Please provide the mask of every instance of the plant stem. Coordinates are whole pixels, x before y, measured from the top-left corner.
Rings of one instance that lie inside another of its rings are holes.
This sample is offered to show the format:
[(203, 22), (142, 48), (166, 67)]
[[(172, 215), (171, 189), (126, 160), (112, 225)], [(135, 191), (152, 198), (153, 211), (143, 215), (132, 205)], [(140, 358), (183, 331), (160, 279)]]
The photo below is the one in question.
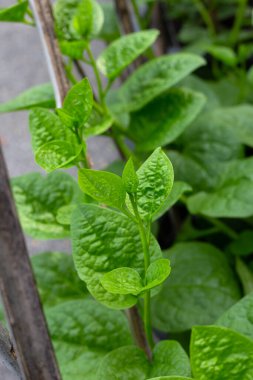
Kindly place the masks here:
[(193, 1), (196, 6), (196, 7), (201, 15), (203, 20), (207, 26), (209, 33), (211, 37), (215, 36), (216, 33), (215, 26), (211, 17), (207, 9), (203, 3), (202, 0), (193, 0)]
[(95, 59), (91, 50), (90, 46), (87, 47), (87, 52), (91, 62), (91, 64), (93, 68), (97, 83), (98, 89), (99, 100), (100, 100), (102, 106), (105, 108), (105, 106), (103, 90), (101, 78), (99, 73)]
[(205, 216), (203, 217), (225, 234), (234, 240), (238, 238), (238, 234), (232, 229), (229, 227), (224, 223), (218, 219), (213, 218), (211, 217)]
[(248, 1), (249, 0), (240, 0), (239, 3), (234, 23), (230, 34), (229, 41), (230, 42), (232, 46), (236, 44), (243, 20), (245, 13)]
[[(138, 209), (135, 197), (133, 195), (129, 195), (132, 206), (137, 220), (142, 244), (144, 256), (144, 267), (145, 275), (150, 264), (150, 257), (149, 246), (147, 237), (145, 229), (141, 218)], [(150, 290), (144, 293), (144, 321), (145, 331), (148, 342), (151, 349), (154, 347), (154, 344), (152, 332), (151, 316), (150, 299)]]

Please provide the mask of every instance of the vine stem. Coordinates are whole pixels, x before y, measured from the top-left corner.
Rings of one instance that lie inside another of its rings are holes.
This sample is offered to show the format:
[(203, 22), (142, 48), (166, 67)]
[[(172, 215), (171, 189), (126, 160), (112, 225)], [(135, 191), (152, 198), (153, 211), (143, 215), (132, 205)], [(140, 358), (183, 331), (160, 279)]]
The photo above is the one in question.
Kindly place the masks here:
[(215, 26), (211, 17), (209, 13), (202, 0), (193, 0), (194, 3), (196, 7), (201, 15), (203, 20), (207, 26), (210, 36), (214, 37), (216, 33)]
[(106, 110), (104, 99), (103, 88), (101, 79), (100, 74), (98, 70), (96, 62), (92, 52), (90, 46), (87, 46), (87, 51), (91, 64), (93, 68), (97, 83), (98, 89), (99, 99), (104, 109)]
[(248, 0), (240, 0), (235, 19), (230, 35), (229, 40), (232, 46), (233, 45), (237, 42), (238, 37), (245, 13), (248, 2)]

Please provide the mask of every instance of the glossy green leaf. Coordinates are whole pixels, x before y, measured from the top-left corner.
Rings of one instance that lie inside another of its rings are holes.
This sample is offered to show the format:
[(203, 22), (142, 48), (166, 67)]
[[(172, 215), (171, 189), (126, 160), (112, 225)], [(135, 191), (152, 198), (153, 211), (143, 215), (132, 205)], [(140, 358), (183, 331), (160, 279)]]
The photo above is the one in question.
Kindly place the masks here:
[(180, 376), (191, 376), (190, 362), (188, 357), (186, 353), (181, 346), (177, 341), (170, 340), (166, 340), (158, 343), (155, 347), (153, 353), (153, 361), (149, 375), (152, 377), (169, 375)]
[(120, 209), (124, 209), (125, 205), (126, 192), (122, 181), (120, 177), (112, 173), (102, 171), (87, 169), (82, 169), (78, 171), (78, 182), (80, 187), (82, 191), (90, 196), (94, 199), (101, 203)]
[(83, 148), (81, 145), (74, 145), (68, 142), (63, 141), (59, 140), (55, 140), (45, 144), (38, 149), (35, 154), (36, 163), (42, 167), (48, 173), (60, 168), (67, 168), (73, 165), (78, 161), (78, 158)]
[(156, 97), (170, 88), (193, 71), (204, 64), (205, 62), (201, 57), (185, 53), (177, 53), (156, 58), (143, 65), (131, 75), (127, 81), (122, 85), (120, 89), (112, 93), (108, 101), (109, 104), (114, 111), (118, 113), (125, 112), (130, 112), (138, 110), (144, 106)]
[(168, 259), (159, 259), (150, 264), (150, 265), (147, 270), (146, 274), (145, 279), (146, 284), (145, 289), (150, 289), (160, 285), (165, 281), (170, 274), (171, 271), (170, 262)]
[(130, 158), (127, 162), (124, 168), (122, 175), (122, 180), (125, 186), (127, 193), (132, 194), (136, 193), (138, 188), (139, 180), (135, 170), (132, 158)]
[(253, 339), (253, 292), (243, 298), (229, 309), (223, 313), (217, 321), (216, 324), (222, 326), (226, 327), (238, 332), (243, 335), (249, 338)]
[(23, 22), (25, 17), (28, 6), (28, 1), (22, 1), (17, 4), (11, 6), (7, 8), (0, 8), (0, 22), (4, 21), (5, 22)]
[(168, 211), (180, 198), (185, 192), (189, 192), (193, 189), (187, 183), (178, 181), (175, 181), (173, 184), (172, 190), (165, 201), (161, 206), (159, 210), (153, 215), (152, 220), (154, 221), (161, 217), (164, 213)]
[(12, 112), (22, 110), (30, 109), (35, 107), (54, 108), (55, 106), (55, 102), (53, 89), (51, 84), (47, 83), (29, 89), (20, 94), (16, 97), (11, 100), (4, 103), (0, 104), (0, 113), (8, 112)]
[(102, 8), (99, 3), (94, 0), (80, 0), (73, 18), (72, 23), (73, 27), (76, 31), (78, 35), (88, 40), (93, 38), (98, 35), (102, 27), (104, 21), (104, 17)]
[(175, 245), (165, 253), (170, 260), (172, 269), (171, 274), (164, 284), (163, 288), (160, 292), (153, 300), (153, 307), (154, 323), (155, 327), (163, 331), (174, 332), (178, 332), (190, 329), (193, 325), (213, 323), (221, 314), (240, 299), (240, 291), (239, 286), (232, 270), (226, 258), (221, 251), (210, 245), (205, 243), (191, 243), (180, 243)]
[(211, 54), (213, 57), (222, 62), (228, 66), (232, 66), (232, 67), (236, 66), (237, 62), (237, 58), (235, 52), (230, 48), (226, 46), (219, 46), (212, 45), (208, 47), (207, 52)]
[(76, 300), (63, 303), (51, 308), (47, 310), (46, 314), (50, 332), (62, 375), (65, 380), (97, 380), (97, 370), (102, 359), (109, 352), (118, 347), (133, 343), (132, 341), (125, 316), (120, 311), (113, 311), (91, 300)]
[(45, 176), (43, 176), (38, 173), (32, 173), (17, 177), (12, 179), (12, 188), (21, 223), (23, 228), (28, 235), (38, 239), (58, 239), (70, 236), (69, 227), (61, 225), (56, 219), (57, 211), (62, 206), (77, 202), (80, 194), (78, 187), (74, 179), (66, 173), (60, 172), (56, 172)]
[(33, 151), (35, 152), (41, 147), (45, 144), (51, 142), (55, 140), (61, 140), (70, 143), (77, 144), (77, 142), (75, 134), (63, 124), (57, 115), (46, 109), (40, 108), (35, 108), (30, 112), (29, 117), (29, 127), (31, 135), (31, 140)]
[(200, 380), (232, 380), (251, 379), (253, 376), (253, 341), (227, 328), (215, 326), (201, 326), (193, 328), (191, 340), (191, 361), (193, 376)]
[[(135, 296), (129, 295), (114, 295), (105, 291), (100, 282), (101, 277), (106, 273), (120, 267), (130, 267), (138, 271), (141, 277), (144, 275), (143, 270), (143, 251), (137, 224), (122, 214), (109, 209), (99, 207), (95, 205), (88, 204), (80, 207), (74, 211), (72, 218), (71, 230), (74, 261), (76, 268), (81, 279), (85, 281), (89, 290), (94, 297), (102, 303), (110, 307), (117, 308), (127, 308), (133, 306), (137, 300)], [(151, 235), (150, 253), (151, 251), (151, 262), (161, 257), (160, 248), (155, 240)]]
[(66, 41), (62, 40), (64, 41), (59, 41), (59, 44), (62, 54), (68, 56), (73, 59), (81, 60), (83, 57), (84, 50), (86, 49), (87, 45), (87, 41), (82, 40), (78, 41)]
[(56, 0), (53, 6), (53, 11), (55, 22), (55, 29), (57, 36), (59, 40), (79, 40), (80, 38), (77, 33), (74, 29), (72, 25), (72, 20), (76, 12), (77, 7), (80, 1), (78, 0)]
[(194, 214), (200, 213), (206, 215), (214, 217), (239, 217), (244, 218), (253, 215), (253, 205), (251, 201), (253, 194), (253, 158), (247, 158), (249, 159), (238, 160), (230, 163), (222, 174), (223, 174), (217, 186), (213, 191), (207, 192), (200, 192), (188, 198), (187, 202), (187, 206), (190, 212)]
[(139, 348), (135, 346), (125, 346), (117, 349), (109, 353), (103, 360), (99, 368), (97, 376), (97, 380), (115, 380), (119, 379), (124, 380), (145, 380), (147, 376), (149, 367), (144, 351)]
[(145, 30), (147, 31), (142, 31), (125, 35), (126, 36), (121, 37), (110, 44), (100, 55), (97, 60), (97, 65), (102, 74), (110, 79), (114, 79), (116, 77), (130, 64), (140, 55), (148, 48), (153, 44), (158, 36), (159, 32), (156, 30)]
[(105, 132), (111, 127), (113, 123), (113, 119), (108, 115), (103, 115), (94, 108), (93, 109), (87, 121), (84, 126), (83, 132), (83, 136), (87, 138), (88, 137), (92, 136), (99, 135)]
[(137, 145), (137, 150), (144, 151), (148, 151), (152, 150), (158, 146), (164, 146), (176, 139), (184, 130), (196, 117), (203, 107), (205, 103), (205, 99), (202, 94), (185, 89), (173, 89), (168, 92), (160, 96), (135, 113), (131, 114), (131, 119), (128, 131)]
[[(93, 95), (91, 86), (87, 78), (84, 79), (72, 87), (65, 97), (63, 105), (63, 111), (69, 115), (73, 119), (73, 123), (75, 123), (79, 126), (83, 125), (88, 119), (91, 113), (93, 105)], [(61, 117), (61, 113), (59, 116)]]
[(83, 282), (79, 279), (75, 269), (72, 256), (65, 253), (57, 252), (44, 252), (38, 255), (32, 256), (32, 265), (36, 280), (36, 283), (39, 291), (40, 297), (44, 307), (50, 307), (66, 301), (77, 299), (83, 299), (89, 295)]
[(169, 194), (172, 188), (173, 184), (174, 176), (172, 164), (166, 155), (161, 149), (162, 148), (157, 148), (142, 165), (137, 172), (138, 177), (139, 181), (139, 185), (137, 191), (137, 202), (139, 213), (144, 217), (150, 218), (159, 210), (161, 206), (165, 201)]
[(142, 280), (138, 272), (134, 269), (125, 267), (126, 268), (118, 268), (111, 271), (107, 273), (102, 277), (100, 281), (102, 285), (109, 293), (125, 295), (126, 294), (130, 294), (137, 295), (141, 292), (143, 287)]

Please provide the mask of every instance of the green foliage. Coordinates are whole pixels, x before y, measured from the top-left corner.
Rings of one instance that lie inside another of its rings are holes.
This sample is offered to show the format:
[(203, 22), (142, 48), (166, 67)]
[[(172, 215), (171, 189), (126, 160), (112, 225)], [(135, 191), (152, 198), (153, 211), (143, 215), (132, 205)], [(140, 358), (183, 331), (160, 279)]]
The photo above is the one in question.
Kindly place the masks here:
[(171, 271), (170, 263), (168, 259), (159, 259), (161, 260), (157, 260), (152, 263), (151, 263), (146, 272), (146, 276), (145, 280), (146, 286), (145, 284), (145, 289), (150, 289), (160, 285), (161, 284), (166, 280), (169, 275)]
[(222, 62), (226, 65), (231, 66), (236, 66), (237, 62), (237, 58), (235, 53), (231, 48), (224, 46), (218, 46), (212, 45), (208, 47), (207, 51), (214, 57), (218, 60)]
[(7, 8), (0, 8), (0, 22), (23, 22), (27, 11), (28, 5), (28, 1), (21, 1), (19, 3)]
[(0, 104), (0, 113), (17, 111), (30, 109), (36, 107), (53, 108), (55, 105), (54, 95), (52, 85), (48, 83), (31, 88), (25, 91), (16, 97), (9, 101), (5, 103)]
[(131, 194), (135, 194), (137, 191), (139, 183), (139, 180), (135, 170), (134, 165), (132, 158), (130, 158), (127, 162), (124, 168), (122, 175), (122, 180), (125, 186), (127, 193)]
[(100, 280), (102, 285), (109, 293), (116, 294), (123, 294), (121, 295), (130, 294), (137, 295), (141, 293), (143, 287), (142, 283), (142, 279), (137, 271), (131, 268), (118, 268), (105, 274)]
[(222, 253), (213, 246), (205, 243), (178, 243), (164, 254), (171, 260), (172, 271), (170, 276), (166, 281), (161, 291), (153, 300), (153, 307), (154, 323), (157, 328), (163, 331), (176, 332), (187, 330), (197, 324), (208, 324), (212, 323), (227, 309), (240, 299), (240, 291), (236, 279), (232, 271), (226, 258)]
[(154, 43), (159, 33), (157, 30), (149, 30), (135, 33), (129, 34), (116, 40), (107, 47), (100, 55), (97, 60), (97, 64), (102, 74), (112, 80), (116, 77), (130, 64), (141, 54)]

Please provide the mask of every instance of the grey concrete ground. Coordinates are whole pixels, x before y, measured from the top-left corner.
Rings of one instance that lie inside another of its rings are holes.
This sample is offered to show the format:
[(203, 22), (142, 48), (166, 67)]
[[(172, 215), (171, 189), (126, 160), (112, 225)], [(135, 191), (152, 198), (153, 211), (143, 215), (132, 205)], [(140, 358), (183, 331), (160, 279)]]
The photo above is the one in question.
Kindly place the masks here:
[[(35, 85), (50, 81), (49, 78), (39, 38), (36, 29), (24, 25), (5, 23), (0, 23), (0, 103), (7, 101), (21, 92)], [(35, 163), (30, 144), (30, 138), (28, 130), (28, 112), (17, 112), (19, 113), (0, 114), (0, 137), (4, 152), (10, 176), (16, 176), (33, 171), (40, 171), (40, 169)], [(97, 137), (90, 140), (88, 145), (90, 154), (96, 168), (100, 168), (114, 159), (117, 155), (114, 145), (106, 138), (102, 137)], [(47, 250), (59, 250), (70, 251), (70, 245), (68, 241), (38, 241), (31, 239), (27, 239), (27, 242), (30, 254), (36, 253)], [(0, 380), (15, 380), (9, 371), (4, 371), (0, 364)], [(10, 6), (13, 1), (7, 0), (0, 0), (0, 7)]]

